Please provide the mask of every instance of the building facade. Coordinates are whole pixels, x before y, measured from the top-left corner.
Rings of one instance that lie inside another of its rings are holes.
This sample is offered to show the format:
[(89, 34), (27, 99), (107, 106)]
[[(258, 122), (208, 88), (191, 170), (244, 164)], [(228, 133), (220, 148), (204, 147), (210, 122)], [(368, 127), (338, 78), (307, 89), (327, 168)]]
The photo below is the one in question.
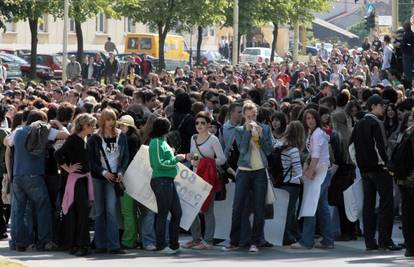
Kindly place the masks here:
[[(125, 38), (128, 33), (139, 33), (154, 32), (154, 29), (146, 25), (140, 23), (136, 23), (132, 20), (128, 18), (115, 19), (107, 17), (102, 13), (82, 23), (84, 46), (84, 50), (103, 50), (104, 44), (109, 36), (116, 45), (121, 54), (124, 50), (124, 46)], [(63, 19), (54, 19), (53, 16), (45, 14), (39, 21), (38, 32), (38, 51), (41, 53), (54, 53), (62, 51), (63, 33)], [(30, 49), (31, 39), (29, 24), (27, 21), (7, 22), (5, 32), (0, 32), (0, 48), (6, 49)], [(221, 27), (217, 25), (208, 27), (204, 30), (203, 35), (202, 50), (213, 50), (217, 51), (220, 41), (223, 36), (230, 40), (232, 37), (232, 28)], [(277, 50), (279, 54), (285, 53), (288, 49), (288, 29), (281, 27), (278, 38)], [(69, 32), (68, 37), (68, 51), (77, 50), (77, 43), (74, 20), (70, 19), (68, 28)], [(195, 28), (193, 34), (187, 33), (183, 34), (185, 40), (188, 48), (192, 47), (195, 51), (197, 40), (197, 32)], [(272, 43), (272, 27), (267, 25), (262, 27), (265, 41)]]

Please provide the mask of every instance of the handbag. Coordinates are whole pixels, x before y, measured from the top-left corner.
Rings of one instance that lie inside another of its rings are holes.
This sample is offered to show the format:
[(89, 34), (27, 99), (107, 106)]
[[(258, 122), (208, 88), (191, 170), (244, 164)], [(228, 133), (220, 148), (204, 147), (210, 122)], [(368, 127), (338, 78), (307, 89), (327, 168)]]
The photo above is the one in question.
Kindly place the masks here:
[[(119, 182), (111, 182), (114, 184), (114, 188), (116, 196), (119, 197), (123, 196), (125, 189), (126, 191), (125, 187), (121, 181)], [(113, 174), (116, 175), (118, 174), (113, 173), (110, 167), (110, 165), (107, 157), (101, 145), (100, 147), (100, 151), (102, 154), (104, 158), (104, 160), (107, 166), (108, 171)]]

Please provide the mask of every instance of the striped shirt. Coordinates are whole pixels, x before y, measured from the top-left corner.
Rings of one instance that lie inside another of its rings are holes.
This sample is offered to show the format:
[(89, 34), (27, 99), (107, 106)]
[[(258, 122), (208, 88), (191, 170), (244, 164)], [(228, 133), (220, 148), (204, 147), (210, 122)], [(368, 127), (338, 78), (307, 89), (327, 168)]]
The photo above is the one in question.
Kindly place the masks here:
[(283, 167), (284, 183), (287, 183), (300, 184), (300, 179), (302, 176), (302, 169), (300, 153), (297, 147), (290, 147), (290, 148), (283, 150), (281, 156), (282, 165)]

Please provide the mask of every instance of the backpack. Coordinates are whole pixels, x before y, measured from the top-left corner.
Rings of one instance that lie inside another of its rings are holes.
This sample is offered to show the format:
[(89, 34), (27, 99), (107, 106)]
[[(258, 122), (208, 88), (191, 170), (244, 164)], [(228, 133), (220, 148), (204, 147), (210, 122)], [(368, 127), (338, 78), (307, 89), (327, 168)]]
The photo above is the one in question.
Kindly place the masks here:
[(392, 153), (391, 159), (388, 166), (389, 170), (393, 172), (396, 179), (399, 180), (403, 180), (409, 176), (413, 168), (412, 162), (414, 161), (412, 153), (411, 139), (406, 132), (406, 134), (403, 137), (401, 142), (395, 147)]
[(284, 182), (284, 180), (288, 173), (290, 173), (292, 169), (291, 165), (284, 176), (283, 171), (282, 158), (281, 158), (283, 150), (284, 150), (289, 146), (281, 146), (279, 147), (275, 147), (267, 158), (268, 162), (268, 169), (270, 173), (271, 178), (271, 182), (272, 182), (274, 187), (278, 188), (282, 186)]
[(180, 130), (185, 121), (190, 117), (190, 114), (188, 114), (183, 117), (183, 118), (176, 129), (169, 132), (166, 137), (166, 140), (169, 145), (177, 151), (181, 148), (181, 144), (182, 142), (181, 137)]

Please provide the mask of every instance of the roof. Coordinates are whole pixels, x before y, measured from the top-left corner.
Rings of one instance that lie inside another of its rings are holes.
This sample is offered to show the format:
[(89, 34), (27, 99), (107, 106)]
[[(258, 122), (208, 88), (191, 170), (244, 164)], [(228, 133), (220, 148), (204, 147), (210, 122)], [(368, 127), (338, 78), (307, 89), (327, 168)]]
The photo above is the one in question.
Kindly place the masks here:
[(358, 36), (348, 31), (333, 24), (324, 20), (314, 17), (316, 18), (312, 22), (320, 26), (328, 29), (339, 33), (347, 37), (352, 39), (355, 38), (359, 38)]

